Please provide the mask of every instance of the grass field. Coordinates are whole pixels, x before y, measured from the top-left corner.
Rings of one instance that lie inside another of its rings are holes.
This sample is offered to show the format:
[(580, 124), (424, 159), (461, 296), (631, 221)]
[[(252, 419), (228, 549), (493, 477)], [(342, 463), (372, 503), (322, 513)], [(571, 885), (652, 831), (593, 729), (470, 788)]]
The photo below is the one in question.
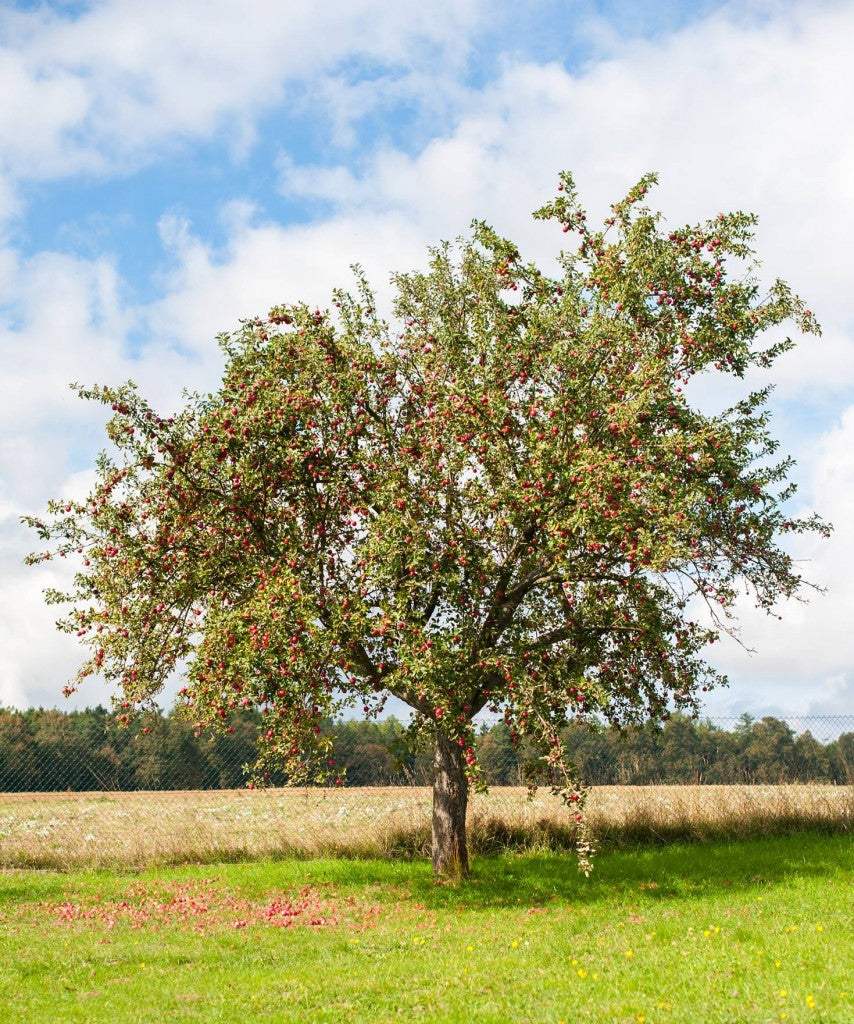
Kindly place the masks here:
[(852, 846), (848, 837), (804, 833), (787, 837), (603, 852), (590, 879), (578, 874), (571, 856), (552, 854), (506, 854), (475, 859), (473, 882), (456, 888), (434, 885), (426, 863), (382, 860), (288, 860), (88, 873), (9, 870), (0, 873), (0, 1003), (4, 1024), (131, 1022), (372, 1022), (428, 1021), (473, 1024), (720, 1024), (724, 1022), (849, 1024), (854, 1018), (854, 938), (851, 927)]
[[(136, 793), (0, 794), (0, 866), (44, 868), (110, 867), (292, 856), (423, 856), (429, 847), (430, 790), (417, 788), (323, 789), (293, 789)], [(607, 849), (628, 844), (742, 838), (788, 834), (807, 829), (850, 833), (854, 828), (854, 788), (810, 786), (711, 786), (603, 787), (592, 790), (588, 806), (590, 825), (598, 846)], [(572, 846), (571, 818), (559, 800), (542, 790), (530, 801), (523, 788), (494, 788), (488, 795), (475, 795), (469, 809), (469, 835), (473, 852), (496, 852), (508, 848), (559, 849)]]

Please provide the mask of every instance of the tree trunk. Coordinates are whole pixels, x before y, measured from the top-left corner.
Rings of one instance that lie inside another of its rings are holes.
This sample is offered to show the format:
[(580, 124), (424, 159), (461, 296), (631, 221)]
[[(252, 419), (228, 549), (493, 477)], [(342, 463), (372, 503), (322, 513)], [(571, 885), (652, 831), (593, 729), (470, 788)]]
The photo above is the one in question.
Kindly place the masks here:
[(439, 878), (460, 879), (468, 876), (469, 868), (466, 838), (466, 815), (468, 792), (468, 783), (464, 772), (462, 749), (437, 726), (435, 734), (432, 830), (432, 863), (434, 872)]

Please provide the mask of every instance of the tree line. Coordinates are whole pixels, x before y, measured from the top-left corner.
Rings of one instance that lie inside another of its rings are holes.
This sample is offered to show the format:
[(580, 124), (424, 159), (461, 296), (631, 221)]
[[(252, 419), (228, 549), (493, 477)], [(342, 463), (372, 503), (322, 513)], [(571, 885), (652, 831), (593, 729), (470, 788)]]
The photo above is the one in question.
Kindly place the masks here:
[[(173, 714), (149, 713), (129, 728), (121, 726), (118, 713), (99, 708), (72, 711), (0, 709), (0, 792), (117, 791), (237, 788), (247, 785), (247, 766), (255, 762), (258, 722), (249, 714), (236, 715), (228, 724), (229, 731), (198, 733), (192, 724)], [(787, 723), (771, 716), (756, 720), (744, 715), (731, 731), (677, 714), (662, 723), (622, 732), (612, 727), (569, 726), (562, 735), (568, 753), (588, 785), (791, 783), (820, 782), (854, 784), (854, 732), (845, 733), (823, 745), (807, 731), (797, 735)], [(322, 726), (332, 743), (329, 754), (346, 786), (430, 785), (432, 777), (432, 752), (418, 747), (403, 723), (392, 717), (380, 721), (326, 720)], [(502, 721), (482, 725), (476, 739), (476, 755), (489, 785), (524, 785), (534, 751), (514, 744), (509, 727)], [(284, 774), (272, 774), (271, 784), (286, 783)]]

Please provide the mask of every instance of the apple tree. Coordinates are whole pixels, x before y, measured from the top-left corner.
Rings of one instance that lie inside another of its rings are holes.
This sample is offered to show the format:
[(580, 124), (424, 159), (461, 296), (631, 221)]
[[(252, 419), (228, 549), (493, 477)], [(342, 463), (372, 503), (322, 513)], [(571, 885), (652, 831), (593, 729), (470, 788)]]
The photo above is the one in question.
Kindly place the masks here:
[(220, 338), (226, 365), (218, 392), (191, 396), (175, 416), (160, 416), (132, 386), (78, 388), (81, 396), (110, 406), (110, 451), (99, 458), (96, 485), (85, 500), (51, 502), (48, 516), (30, 520), (48, 546), (30, 559), (76, 558), (79, 568), (68, 592), (49, 592), (48, 599), (71, 606), (60, 624), (91, 651), (71, 687), (94, 672), (115, 683), (126, 714), (152, 700), (176, 669), (184, 674), (183, 702), (200, 729), (224, 721), (241, 708), (260, 712), (259, 763), (283, 767), (292, 781), (336, 777), (320, 723), (347, 703), (375, 715), (390, 694), (407, 704), (434, 748), (433, 866), (439, 876), (468, 873), (465, 823), (468, 791), (479, 780), (472, 719), (485, 708), (503, 715), (514, 740), (540, 749), (540, 778), (562, 795), (578, 829), (580, 861), (587, 867), (583, 785), (566, 756), (559, 733), (569, 720), (596, 719), (624, 725), (696, 709), (701, 692), (722, 680), (703, 658), (709, 644), (734, 627), (734, 603), (746, 590), (764, 610), (806, 586), (780, 539), (786, 533), (829, 529), (817, 518), (794, 519), (788, 510), (790, 460), (775, 458), (764, 389), (743, 388), (735, 405), (712, 415), (690, 400), (694, 375), (753, 378), (793, 344), (773, 330), (789, 319), (803, 332), (819, 331), (812, 314), (782, 281), (761, 291), (751, 244), (755, 218), (738, 212), (670, 232), (644, 203), (655, 176), (643, 177), (597, 231), (589, 226), (569, 174), (563, 174), (555, 199), (534, 215), (554, 222), (571, 242), (548, 272), (523, 259), (515, 245), (478, 221), (467, 239), (431, 249), (426, 271), (394, 275), (394, 305), (386, 320), (359, 271), (353, 292), (336, 292), (329, 310), (286, 304)]

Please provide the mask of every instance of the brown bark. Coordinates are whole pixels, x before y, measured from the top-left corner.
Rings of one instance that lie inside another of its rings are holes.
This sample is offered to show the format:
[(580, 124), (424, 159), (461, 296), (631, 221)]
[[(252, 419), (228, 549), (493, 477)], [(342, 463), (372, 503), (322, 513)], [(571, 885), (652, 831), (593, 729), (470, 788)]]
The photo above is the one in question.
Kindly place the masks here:
[(454, 880), (468, 877), (469, 869), (466, 835), (466, 815), (468, 792), (468, 783), (465, 775), (462, 748), (437, 726), (435, 733), (432, 832), (432, 866), (437, 877)]

